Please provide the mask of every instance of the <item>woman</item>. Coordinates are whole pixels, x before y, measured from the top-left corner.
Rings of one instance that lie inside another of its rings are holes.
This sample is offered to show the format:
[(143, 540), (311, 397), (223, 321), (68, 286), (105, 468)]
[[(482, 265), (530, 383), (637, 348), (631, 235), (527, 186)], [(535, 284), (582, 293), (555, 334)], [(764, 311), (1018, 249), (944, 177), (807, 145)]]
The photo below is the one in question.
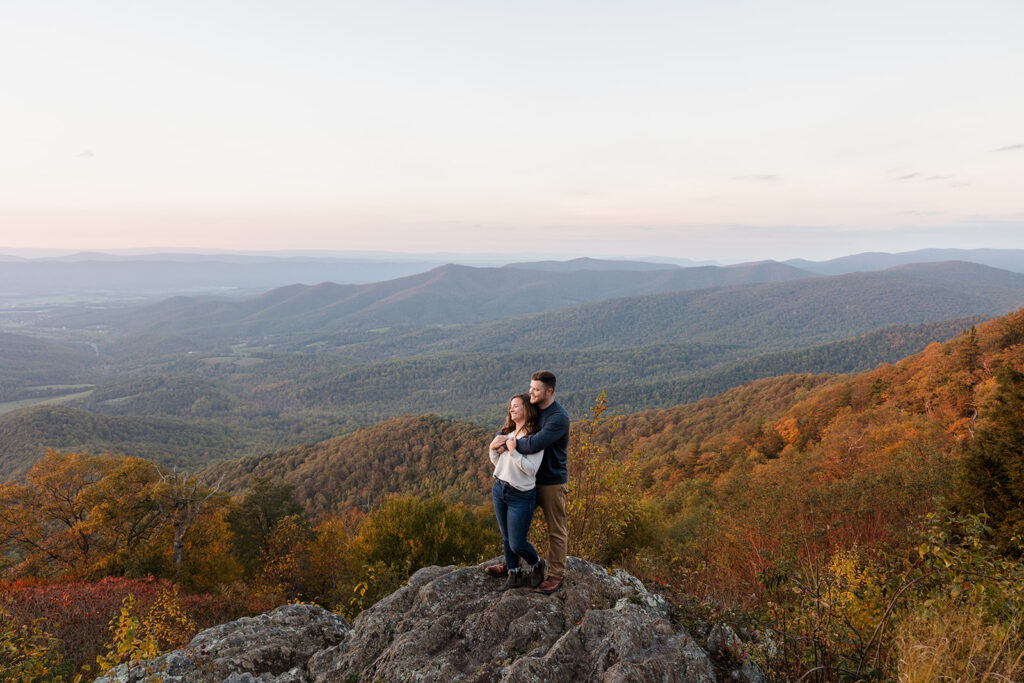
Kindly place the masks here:
[[(539, 411), (530, 403), (528, 394), (518, 394), (511, 398), (505, 424), (500, 433), (507, 436), (505, 443), (496, 450), (493, 441), (488, 453), (494, 468), (495, 481), (492, 492), (495, 513), (503, 539), (505, 565), (495, 565), (485, 568), (488, 574), (499, 576), (507, 572), (506, 589), (530, 585), (536, 588), (543, 580), (547, 565), (526, 538), (536, 503), (535, 477), (543, 457), (543, 451), (527, 456), (516, 452), (516, 439), (534, 433)], [(532, 573), (527, 577), (520, 569), (520, 559), (532, 567)]]

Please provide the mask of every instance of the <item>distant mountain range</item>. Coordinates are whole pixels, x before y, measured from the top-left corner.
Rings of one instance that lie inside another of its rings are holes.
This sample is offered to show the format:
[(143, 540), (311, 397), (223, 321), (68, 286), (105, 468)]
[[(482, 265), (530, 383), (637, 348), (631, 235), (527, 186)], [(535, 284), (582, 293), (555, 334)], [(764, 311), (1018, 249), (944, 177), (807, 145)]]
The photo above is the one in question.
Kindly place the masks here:
[(685, 268), (582, 261), (567, 264), (521, 263), (505, 267), (441, 266), (422, 273), (369, 284), (290, 285), (247, 298), (177, 296), (148, 306), (66, 306), (67, 313), (39, 312), (36, 318), (22, 318), (0, 339), (0, 474), (20, 472), (47, 447), (131, 452), (181, 466), (319, 440), (394, 416), (428, 413), (490, 425), (499, 419), (502, 405), (532, 371), (544, 366), (558, 373), (560, 398), (578, 417), (604, 389), (616, 409), (635, 410), (668, 406), (712, 395), (750, 380), (793, 372), (849, 372), (892, 361), (954, 335), (974, 323), (1024, 307), (1024, 274), (966, 262), (908, 264), (889, 269), (824, 276), (777, 262)]
[(625, 270), (643, 271), (682, 268), (677, 264), (670, 264), (640, 261), (618, 260), (604, 260), (584, 257), (565, 261), (556, 261), (552, 260), (533, 262), (511, 263), (503, 267), (508, 268), (526, 270), (538, 270), (556, 272), (572, 272), (584, 270), (604, 271)]
[[(322, 288), (290, 289), (238, 304), (179, 299), (121, 314), (104, 322), (112, 328), (151, 333), (160, 330), (201, 339), (278, 345), (278, 349), (333, 349), (358, 363), (429, 353), (473, 352), (498, 353), (629, 348), (655, 344), (701, 343), (742, 348), (747, 355), (829, 342), (892, 325), (918, 324), (976, 315), (992, 317), (1024, 306), (1024, 275), (973, 264), (956, 262), (907, 266), (885, 271), (687, 290), (609, 299), (516, 316), (516, 307), (501, 308), (500, 299), (506, 294), (523, 308), (532, 300), (514, 289), (489, 291), (465, 269), (457, 271), (456, 293), (440, 295), (437, 290), (453, 291), (447, 268), (435, 272), (436, 282), (411, 284), (387, 297), (369, 297), (358, 310), (352, 297), (344, 297), (339, 305), (339, 291)], [(546, 275), (586, 278), (587, 272)], [(652, 271), (648, 276), (696, 270)], [(551, 302), (542, 297), (531, 301), (538, 307)], [(770, 273), (780, 264), (764, 264)]]
[[(139, 254), (83, 252), (30, 258), (17, 254), (0, 254), (0, 299), (37, 298), (60, 295), (118, 299), (167, 297), (176, 294), (252, 294), (298, 283), (313, 285), (318, 283), (355, 284), (377, 283), (424, 272), (446, 264), (493, 267), (502, 263), (506, 257), (461, 257), (454, 255), (345, 254), (326, 252), (321, 256), (308, 254), (244, 253), (207, 254), (188, 252), (170, 252)], [(783, 263), (806, 274), (831, 275), (880, 270), (906, 264), (959, 260), (1024, 273), (1024, 250), (974, 249), (926, 249), (895, 254), (865, 253), (824, 261), (793, 259)], [(547, 260), (510, 263), (503, 268), (563, 273), (580, 272), (683, 270), (710, 265), (686, 259), (629, 260), (585, 258), (563, 261)]]
[(890, 325), (923, 323), (973, 315), (997, 316), (1024, 305), (1024, 275), (968, 263), (956, 262), (905, 266), (884, 271), (739, 286), (693, 290), (607, 300), (449, 333), (446, 339), (427, 344), (425, 350), (493, 351), (615, 348), (648, 344), (690, 342), (738, 344), (766, 351), (791, 348), (793, 344), (822, 343)]
[(334, 350), (355, 362), (368, 362), (427, 353), (477, 352), (499, 353), (628, 348), (657, 344), (706, 344), (743, 349), (731, 359), (834, 341), (893, 325), (911, 325), (974, 316), (999, 316), (1024, 305), (1024, 275), (964, 262), (907, 265), (888, 270), (811, 278), (791, 266), (771, 262), (754, 265), (644, 271), (576, 271), (564, 273), (447, 265), (419, 275), (366, 285), (294, 285), (243, 301), (179, 296), (150, 306), (105, 309), (54, 318), (50, 326), (93, 329), (106, 335), (103, 351), (133, 355), (132, 345), (141, 341), (144, 355), (173, 337), (172, 349), (198, 351), (215, 345), (232, 344), (279, 352)]
[(1016, 272), (1024, 273), (1024, 250), (978, 249), (969, 250), (959, 249), (936, 249), (932, 248), (894, 254), (879, 252), (870, 252), (847, 256), (825, 261), (812, 261), (801, 259), (792, 259), (784, 262), (801, 269), (825, 275), (836, 275), (857, 272), (882, 270), (903, 265), (921, 263), (953, 261), (963, 261)]
[(110, 298), (167, 296), (180, 293), (241, 292), (253, 293), (294, 283), (315, 283), (329, 281), (352, 283), (376, 282), (422, 272), (441, 264), (435, 261), (404, 261), (382, 262), (354, 260), (298, 258), (277, 259), (239, 256), (205, 257), (166, 255), (161, 258), (125, 258), (97, 255), (86, 260), (39, 259), (5, 262), (0, 270), (0, 298), (33, 297), (72, 293)]
[(398, 325), (453, 325), (479, 323), (614, 298), (756, 283), (785, 281), (809, 277), (808, 273), (784, 264), (766, 263), (725, 267), (706, 267), (647, 270), (575, 270), (560, 272), (514, 268), (476, 268), (448, 264), (420, 274), (364, 285), (341, 285), (329, 283), (287, 286), (244, 301), (179, 296), (151, 306), (101, 311), (58, 319), (58, 324), (78, 327), (100, 325), (130, 334), (152, 333), (190, 335), (207, 339), (240, 339), (314, 331), (369, 330)]

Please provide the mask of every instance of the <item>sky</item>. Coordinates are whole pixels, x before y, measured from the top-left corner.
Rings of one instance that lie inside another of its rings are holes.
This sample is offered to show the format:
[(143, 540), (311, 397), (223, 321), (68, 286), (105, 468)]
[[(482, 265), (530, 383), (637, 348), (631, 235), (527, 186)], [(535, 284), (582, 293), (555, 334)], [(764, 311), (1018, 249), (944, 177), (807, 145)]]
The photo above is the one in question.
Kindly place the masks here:
[(122, 249), (355, 250), (712, 259), (723, 262), (796, 257), (822, 259), (866, 251), (904, 251), (922, 248), (1024, 248), (1024, 4), (1018, 0), (813, 0), (512, 2), (272, 1), (6, 1), (0, 13), (0, 248)]

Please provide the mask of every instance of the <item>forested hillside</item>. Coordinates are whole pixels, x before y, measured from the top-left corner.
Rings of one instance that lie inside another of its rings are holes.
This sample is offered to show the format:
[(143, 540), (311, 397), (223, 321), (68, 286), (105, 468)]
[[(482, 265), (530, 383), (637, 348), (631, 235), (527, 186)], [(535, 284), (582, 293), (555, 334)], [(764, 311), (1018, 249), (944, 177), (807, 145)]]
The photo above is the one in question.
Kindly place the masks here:
[[(660, 496), (668, 494), (673, 482), (718, 476), (754, 457), (767, 461), (779, 458), (783, 450), (816, 446), (841, 412), (852, 421), (879, 411), (888, 416), (895, 404), (910, 422), (924, 420), (934, 424), (935, 448), (948, 452), (965, 434), (965, 405), (974, 406), (974, 390), (984, 396), (989, 389), (976, 373), (970, 380), (957, 378), (962, 371), (954, 361), (966, 343), (993, 351), (1024, 317), (1024, 312), (982, 326), (979, 332), (963, 331), (952, 342), (931, 345), (924, 352), (870, 371), (848, 375), (790, 374), (750, 382), (704, 400), (670, 408), (623, 415), (616, 419), (619, 445), (641, 459), (647, 485)], [(490, 429), (435, 417), (406, 417), (389, 420), (333, 440), (215, 466), (210, 473), (226, 474), (229, 488), (244, 488), (248, 477), (276, 477), (294, 483), (304, 503), (323, 491), (327, 496), (312, 506), (318, 511), (330, 510), (330, 505), (355, 504), (397, 491), (442, 492), (466, 502), (482, 502), (487, 496), (483, 445), (500, 422), (500, 406)], [(946, 395), (956, 387), (963, 393)], [(404, 451), (415, 443), (414, 454)], [(981, 370), (981, 355), (975, 361)]]
[(303, 402), (334, 406), (364, 420), (377, 415), (435, 412), (444, 416), (486, 423), (498, 419), (497, 398), (519, 391), (528, 368), (546, 365), (558, 369), (561, 384), (560, 399), (575, 415), (582, 415), (603, 389), (619, 412), (629, 412), (648, 407), (664, 407), (712, 395), (754, 379), (795, 372), (850, 372), (893, 361), (919, 350), (932, 341), (945, 341), (982, 318), (968, 318), (938, 323), (892, 327), (845, 340), (798, 350), (764, 354), (741, 360), (751, 350), (733, 345), (708, 343), (662, 344), (605, 350), (491, 353), (449, 353), (386, 361), (329, 372), (312, 372), (300, 383)]
[(67, 342), (24, 335), (0, 332), (0, 404), (32, 396), (46, 395), (47, 386), (74, 384), (91, 381), (98, 377), (101, 361), (92, 348), (81, 342)]
[[(635, 572), (675, 601), (680, 619), (729, 620), (750, 635), (750, 656), (777, 679), (852, 677), (893, 680), (913, 671), (991, 671), (1014, 681), (1024, 672), (1024, 605), (1020, 457), (1024, 444), (1024, 310), (971, 328), (895, 363), (846, 375), (793, 374), (754, 381), (695, 403), (613, 417), (600, 396), (588, 418), (573, 422), (570, 457), (570, 553)], [(214, 591), (236, 614), (291, 600), (314, 600), (353, 616), (426, 564), (473, 563), (499, 552), (487, 500), (490, 467), (484, 448), (493, 429), (430, 416), (397, 418), (327, 441), (220, 464), (193, 478), (133, 457), (50, 454), (20, 481), (0, 484), (0, 565), (7, 578), (43, 577), (70, 582), (154, 573), (195, 591)], [(91, 583), (68, 583), (65, 589), (11, 583), (9, 610), (19, 622), (64, 633)], [(214, 599), (208, 594), (188, 609), (177, 588), (138, 606), (124, 602), (120, 619), (166, 625), (166, 604), (196, 620), (171, 632), (186, 634), (209, 615)], [(107, 647), (102, 635), (88, 638), (62, 659), (76, 667)], [(183, 396), (211, 399), (210, 385), (180, 383)], [(58, 657), (60, 642), (44, 636), (34, 657)], [(108, 592), (138, 590), (115, 582), (104, 584)], [(543, 546), (545, 537), (538, 521), (534, 541)], [(44, 611), (57, 598), (64, 609)]]
[(260, 431), (258, 424), (236, 431), (220, 423), (202, 420), (185, 420), (175, 417), (132, 415), (108, 416), (64, 406), (40, 406), (0, 416), (0, 481), (19, 477), (50, 448), (98, 453), (109, 452), (146, 458), (170, 466), (192, 469), (233, 452), (258, 452), (272, 445), (281, 445), (272, 434)]
[[(549, 367), (560, 376), (560, 397), (574, 416), (581, 416), (602, 390), (620, 413), (671, 406), (710, 396), (754, 379), (796, 372), (837, 373), (869, 368), (953, 336), (983, 316), (1006, 312), (1024, 301), (1024, 275), (963, 263), (923, 264), (879, 272), (791, 280), (798, 273), (771, 263), (731, 268), (548, 272), (526, 269), (445, 267), (407, 278), (363, 286), (292, 286), (241, 302), (180, 298), (120, 315), (128, 328), (59, 329), (52, 320), (46, 334), (66, 334), (64, 341), (5, 334), (4, 376), (8, 377), (0, 476), (23, 474), (48, 448), (138, 454), (166, 464), (190, 466), (324, 440), (395, 416), (433, 414), (490, 428), (501, 420), (502, 405), (538, 367)], [(348, 325), (381, 323), (372, 316), (419, 310), (429, 319), (469, 306), (456, 315), (478, 317), (504, 298), (531, 301), (556, 281), (568, 290), (599, 298), (632, 286), (661, 287), (779, 278), (786, 281), (705, 288), (599, 301), (547, 312), (475, 323), (386, 325), (378, 328), (328, 331)], [(276, 336), (209, 345), (209, 338), (222, 332), (240, 336), (246, 324), (289, 331)], [(174, 334), (128, 334), (133, 325), (147, 329), (156, 323)], [(63, 406), (27, 405), (64, 400)], [(514, 288), (501, 287), (511, 276), (517, 280)], [(973, 317), (945, 318), (949, 312)], [(111, 311), (89, 313), (102, 319)]]
[[(806, 671), (807, 646), (832, 667), (877, 672), (906, 665), (914, 647), (933, 647), (947, 637), (955, 640), (934, 667), (961, 666), (963, 657), (1006, 671), (1019, 671), (1024, 644), (1019, 626), (1024, 567), (1007, 558), (1020, 556), (1020, 480), (1018, 463), (1024, 437), (1024, 311), (970, 329), (909, 358), (858, 374), (831, 376), (795, 375), (759, 380), (697, 403), (610, 419), (606, 413), (574, 425), (575, 491), (610, 517), (600, 533), (573, 541), (605, 562), (617, 561), (694, 594), (762, 613), (792, 650), (786, 668), (793, 676)], [(352, 482), (371, 480), (376, 459), (367, 447), (363, 476), (348, 469), (361, 458), (345, 448), (346, 477)], [(333, 443), (290, 454), (292, 459), (328, 463)], [(466, 469), (457, 469), (433, 486), (456, 489), (465, 501)], [(413, 481), (431, 471), (425, 459), (409, 458), (400, 471)], [(298, 465), (299, 487), (326, 476)], [(283, 453), (260, 461), (266, 473), (287, 461)], [(960, 589), (965, 571), (975, 578), (977, 590)], [(973, 616), (969, 626), (955, 618), (966, 611)], [(472, 444), (468, 444), (466, 463), (472, 467)], [(997, 646), (1006, 637), (1009, 651)], [(407, 432), (400, 441), (418, 439)]]
[(542, 365), (556, 368), (561, 379), (560, 399), (573, 415), (583, 415), (599, 393), (605, 390), (616, 412), (623, 413), (654, 407), (666, 407), (712, 395), (754, 379), (794, 372), (847, 372), (888, 362), (959, 333), (978, 319), (970, 318), (931, 324), (891, 327), (840, 342), (735, 360), (748, 350), (722, 344), (667, 344), (610, 350), (509, 353), (447, 353), (359, 365), (325, 354), (293, 354), (269, 358), (248, 357), (179, 361), (157, 373), (109, 380), (91, 389), (88, 395), (60, 409), (43, 406), (0, 416), (0, 428), (6, 436), (0, 466), (0, 477), (20, 476), (46, 449), (104, 451), (141, 455), (169, 465), (190, 466), (317, 441), (400, 415), (434, 414), (490, 427), (500, 423), (505, 399), (523, 388), (523, 378)]
[(220, 479), (223, 474), (225, 487), (231, 490), (244, 490), (254, 478), (265, 478), (294, 485), (297, 500), (313, 514), (337, 513), (349, 507), (373, 508), (387, 494), (441, 495), (448, 500), (480, 505), (489, 495), (489, 479), (493, 469), (485, 446), (498, 429), (451, 421), (434, 416), (394, 418), (327, 442), (302, 446), (275, 453), (212, 466), (208, 471), (208, 478)]

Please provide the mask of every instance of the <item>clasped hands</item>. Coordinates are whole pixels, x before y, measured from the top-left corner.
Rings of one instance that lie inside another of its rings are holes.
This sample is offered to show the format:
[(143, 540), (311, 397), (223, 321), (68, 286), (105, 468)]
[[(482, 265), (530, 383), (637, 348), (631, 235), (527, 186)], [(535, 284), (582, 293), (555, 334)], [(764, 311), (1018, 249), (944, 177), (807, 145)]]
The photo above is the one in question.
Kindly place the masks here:
[(516, 439), (508, 435), (499, 434), (495, 436), (490, 445), (491, 449), (499, 452), (515, 450), (516, 445)]

